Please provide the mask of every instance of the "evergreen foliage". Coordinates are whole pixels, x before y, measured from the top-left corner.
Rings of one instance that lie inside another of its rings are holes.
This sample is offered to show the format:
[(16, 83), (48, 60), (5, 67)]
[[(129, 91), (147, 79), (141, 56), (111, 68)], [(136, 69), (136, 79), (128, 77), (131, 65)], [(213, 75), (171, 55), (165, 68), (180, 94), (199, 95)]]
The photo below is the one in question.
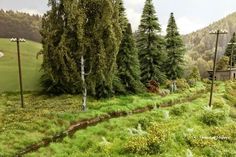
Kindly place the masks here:
[(79, 79), (79, 73), (78, 68), (77, 61), (75, 56), (77, 52), (76, 44), (77, 40), (76, 33), (70, 23), (74, 19), (71, 19), (72, 15), (70, 14), (72, 13), (68, 7), (69, 1), (63, 1), (49, 0), (49, 5), (52, 9), (46, 13), (43, 18), (42, 23), (42, 29), (41, 31), (43, 48), (42, 52), (44, 57), (43, 58), (42, 71), (43, 69), (44, 74), (42, 77), (42, 84), (46, 92), (49, 92), (57, 94), (64, 93), (69, 93), (73, 94), (79, 92), (79, 87), (80, 83), (78, 83)]
[(90, 1), (83, 1), (86, 9), (85, 13), (87, 18), (87, 21), (85, 25), (85, 37), (88, 44), (85, 47), (85, 54), (89, 57), (87, 57), (87, 62), (91, 67), (91, 73), (87, 77), (87, 84), (89, 85), (88, 89), (90, 93), (98, 98), (110, 96), (114, 93), (113, 87), (113, 83), (116, 75), (116, 58), (119, 50), (119, 46), (121, 41), (122, 35), (121, 29), (119, 23), (119, 8), (118, 3), (113, 2), (109, 0), (97, 1), (99, 0), (94, 0)]
[(49, 0), (49, 6), (51, 6), (51, 10), (44, 15), (42, 24), (43, 48), (44, 61), (42, 67), (44, 74), (42, 83), (46, 91), (54, 93), (81, 93), (80, 64), (80, 58), (82, 54), (85, 59), (85, 72), (90, 71), (90, 75), (87, 76), (86, 81), (88, 85), (88, 90), (90, 94), (98, 98), (110, 96), (113, 92), (113, 82), (116, 72), (116, 57), (118, 52), (122, 34), (119, 22), (119, 4), (109, 0), (100, 1), (96, 0), (86, 1), (81, 0), (79, 1), (75, 0), (63, 1)]
[(141, 70), (141, 81), (146, 85), (148, 81), (153, 80), (158, 82), (162, 82), (165, 80), (165, 76), (161, 68), (163, 64), (164, 60), (163, 46), (164, 42), (160, 34), (161, 33), (161, 29), (160, 25), (156, 16), (156, 13), (152, 0), (146, 0), (141, 20), (141, 23), (139, 27), (137, 40), (137, 44), (139, 51), (139, 55)]
[(230, 60), (228, 56), (223, 56), (219, 61), (217, 64), (217, 70), (227, 70), (228, 69), (228, 65), (229, 61)]
[(124, 5), (123, 0), (116, 0), (117, 6), (118, 6), (119, 14), (119, 21), (122, 32), (125, 33), (126, 31), (126, 27), (127, 27), (129, 22), (128, 21), (127, 17), (126, 16)]
[(140, 81), (140, 67), (138, 57), (138, 53), (135, 44), (134, 38), (132, 34), (132, 31), (131, 26), (129, 23), (128, 26), (126, 28), (126, 32), (124, 32), (123, 39), (121, 43), (120, 50), (117, 57), (118, 73), (121, 82), (125, 88), (128, 92), (136, 93), (141, 91), (143, 86), (142, 87), (142, 83)]
[[(234, 43), (236, 43), (236, 36), (234, 32), (233, 35), (230, 41), (230, 43), (233, 43), (231, 44), (229, 44), (226, 49), (225, 54), (225, 55), (229, 57), (230, 59), (231, 58), (232, 49), (233, 49), (232, 60), (232, 65), (233, 67), (236, 63), (236, 45), (232, 45)], [(230, 64), (230, 60), (229, 58), (229, 66)]]
[(198, 67), (194, 67), (193, 66), (192, 71), (189, 77), (190, 80), (198, 81), (202, 80), (201, 79), (200, 73)]
[(184, 62), (184, 54), (185, 50), (183, 42), (178, 30), (174, 16), (174, 15), (175, 14), (171, 13), (167, 28), (167, 34), (165, 38), (166, 42), (167, 57), (166, 64), (166, 74), (169, 80), (174, 80), (182, 77), (183, 71), (182, 66)]

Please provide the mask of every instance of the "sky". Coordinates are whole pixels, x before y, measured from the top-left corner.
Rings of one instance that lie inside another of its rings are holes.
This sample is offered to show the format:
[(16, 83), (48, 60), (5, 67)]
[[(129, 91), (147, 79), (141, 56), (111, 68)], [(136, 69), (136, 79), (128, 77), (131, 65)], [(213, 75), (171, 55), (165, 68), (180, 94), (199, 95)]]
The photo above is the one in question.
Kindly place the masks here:
[[(157, 13), (157, 16), (162, 27), (162, 31), (165, 33), (166, 28), (171, 11), (174, 13), (180, 33), (185, 34), (190, 33), (199, 29), (203, 28), (211, 23), (220, 19), (231, 13), (236, 12), (236, 0), (153, 0), (154, 5)], [(27, 12), (31, 14), (44, 14), (48, 9), (47, 4), (47, 0), (0, 0), (0, 8), (6, 10), (15, 10), (23, 12)], [(133, 30), (137, 30), (140, 20), (145, 0), (124, 0), (126, 11), (127, 16), (131, 24), (132, 24)]]

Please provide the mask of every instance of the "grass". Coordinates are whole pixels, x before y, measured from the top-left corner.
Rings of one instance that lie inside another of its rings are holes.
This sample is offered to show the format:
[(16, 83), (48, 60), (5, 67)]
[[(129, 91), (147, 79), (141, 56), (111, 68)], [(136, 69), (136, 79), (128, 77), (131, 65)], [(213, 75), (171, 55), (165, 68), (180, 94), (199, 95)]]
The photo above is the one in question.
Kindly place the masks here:
[[(0, 52), (4, 52), (4, 57), (0, 58), (0, 93), (5, 92), (12, 92), (19, 91), (18, 69), (17, 56), (16, 47), (16, 43), (12, 43), (9, 39), (1, 39), (0, 37)], [(20, 43), (21, 55), (22, 70), (23, 78), (23, 86), (25, 91), (36, 91), (40, 90), (39, 85), (39, 79), (41, 74), (39, 70), (40, 70), (40, 66), (42, 61), (42, 58), (36, 59), (36, 54), (39, 52), (41, 48), (41, 44), (35, 42), (27, 41), (24, 43)]]
[(162, 97), (152, 94), (121, 96), (97, 101), (91, 98), (89, 98), (88, 106), (89, 108), (88, 112), (81, 112), (80, 106), (81, 104), (81, 97), (79, 96), (65, 95), (56, 97), (44, 96), (43, 95), (25, 94), (26, 109), (22, 109), (20, 108), (18, 95), (10, 94), (2, 94), (0, 97), (0, 156), (13, 156), (15, 153), (29, 145), (39, 141), (46, 137), (49, 137), (63, 131), (75, 122), (86, 119), (95, 117), (101, 115), (105, 115), (109, 112), (118, 111), (124, 111), (129, 112), (134, 109), (151, 105), (169, 104), (168, 103), (185, 99), (194, 94), (205, 89), (205, 87), (200, 82), (197, 87), (186, 90), (183, 92)]
[[(217, 119), (221, 122), (214, 125), (208, 125), (202, 120), (202, 116), (209, 110), (207, 106), (209, 98), (209, 94), (204, 94), (202, 97), (190, 102), (178, 104), (177, 106), (168, 108), (160, 109), (136, 115), (114, 119), (108, 121), (75, 133), (73, 137), (64, 139), (61, 143), (52, 143), (49, 147), (42, 148), (37, 152), (25, 155), (29, 157), (42, 156), (48, 156), (63, 157), (70, 156), (74, 157), (78, 156), (83, 157), (114, 157), (118, 156), (123, 157), (139, 157), (144, 156), (153, 157), (151, 156), (170, 157), (174, 156), (178, 157), (188, 156), (224, 157), (236, 157), (236, 121), (228, 114), (225, 115), (225, 119)], [(223, 106), (217, 106), (218, 108), (211, 109), (212, 112), (219, 110), (227, 112), (230, 106), (232, 106), (232, 101), (223, 97), (228, 94), (227, 91), (229, 87), (232, 91), (232, 94), (235, 94), (236, 90), (231, 88), (228, 83), (225, 91), (225, 84), (221, 83), (217, 88), (217, 93), (214, 94), (214, 100), (222, 99)], [(138, 125), (141, 124), (142, 131), (149, 133), (147, 134), (131, 134), (129, 130), (133, 128), (133, 130), (138, 130)], [(153, 143), (153, 139), (159, 139), (156, 141)], [(149, 145), (146, 143), (150, 143), (155, 145)], [(165, 115), (170, 112), (169, 116)], [(154, 132), (150, 131), (154, 128)]]

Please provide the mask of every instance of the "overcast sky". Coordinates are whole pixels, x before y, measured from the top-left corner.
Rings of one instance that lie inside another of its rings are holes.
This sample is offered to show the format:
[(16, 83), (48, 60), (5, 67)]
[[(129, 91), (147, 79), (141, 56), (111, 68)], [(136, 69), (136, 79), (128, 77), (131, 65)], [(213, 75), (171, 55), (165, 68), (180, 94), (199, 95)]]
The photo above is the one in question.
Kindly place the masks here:
[[(204, 27), (215, 21), (220, 19), (231, 13), (236, 11), (236, 0), (153, 0), (156, 9), (160, 24), (162, 25), (162, 30), (165, 31), (169, 16), (171, 12), (174, 12), (179, 29), (182, 34), (190, 33), (191, 32)], [(46, 12), (47, 8), (47, 0), (0, 0), (0, 8), (7, 10), (11, 9), (30, 13), (35, 13), (42, 14)], [(138, 28), (142, 11), (145, 1), (146, 0), (124, 0), (126, 9), (127, 16), (132, 24), (134, 31)]]

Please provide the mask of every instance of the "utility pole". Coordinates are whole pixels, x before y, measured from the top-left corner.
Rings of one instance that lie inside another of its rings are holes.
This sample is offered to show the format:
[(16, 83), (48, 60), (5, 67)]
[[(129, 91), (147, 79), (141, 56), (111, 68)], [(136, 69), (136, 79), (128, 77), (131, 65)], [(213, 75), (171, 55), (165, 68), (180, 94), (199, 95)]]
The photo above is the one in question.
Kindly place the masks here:
[[(232, 66), (233, 62), (232, 64), (234, 51), (234, 47), (236, 44), (236, 42), (232, 42), (234, 43), (229, 43), (227, 44), (232, 46), (231, 49), (232, 47), (230, 58), (230, 67), (229, 78), (231, 81), (232, 75)], [(235, 37), (235, 33), (233, 37), (234, 39)]]
[(216, 69), (217, 53), (218, 49), (219, 35), (221, 34), (225, 34), (229, 33), (225, 30), (214, 30), (216, 31), (211, 31), (210, 34), (212, 34), (216, 35), (216, 40), (215, 51), (214, 58), (213, 73), (211, 87), (210, 96), (209, 107), (212, 107), (212, 101), (214, 86), (215, 75)]
[(20, 52), (20, 42), (25, 42), (25, 39), (21, 38), (13, 38), (9, 41), (14, 42), (18, 43), (17, 44), (17, 48), (18, 62), (19, 76), (20, 89), (21, 101), (21, 107), (24, 108), (24, 104), (23, 91), (22, 75), (21, 65)]

